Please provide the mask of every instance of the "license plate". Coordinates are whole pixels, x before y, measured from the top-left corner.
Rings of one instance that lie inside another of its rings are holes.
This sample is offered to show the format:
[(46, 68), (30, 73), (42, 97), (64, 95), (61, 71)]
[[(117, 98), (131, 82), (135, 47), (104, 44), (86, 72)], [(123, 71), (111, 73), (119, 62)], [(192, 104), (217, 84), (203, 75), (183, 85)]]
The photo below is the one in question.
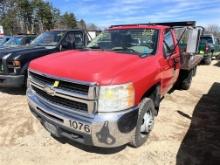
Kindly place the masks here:
[(58, 132), (57, 127), (52, 124), (48, 123), (49, 122), (44, 122), (44, 125), (47, 130), (51, 133), (55, 135), (57, 135)]
[(91, 129), (89, 125), (78, 121), (72, 120), (68, 120), (68, 123), (67, 123), (69, 127), (70, 127), (75, 130), (88, 134), (92, 133), (91, 132)]

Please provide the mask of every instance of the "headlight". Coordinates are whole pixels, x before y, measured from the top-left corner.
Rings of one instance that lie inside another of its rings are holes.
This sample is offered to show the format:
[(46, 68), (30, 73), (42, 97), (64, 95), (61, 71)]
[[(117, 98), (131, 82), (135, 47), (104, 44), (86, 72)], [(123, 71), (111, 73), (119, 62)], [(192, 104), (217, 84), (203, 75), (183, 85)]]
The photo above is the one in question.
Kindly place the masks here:
[(119, 111), (130, 108), (130, 107), (134, 106), (135, 98), (135, 93), (134, 88), (132, 83), (126, 83), (128, 84), (116, 85), (106, 86), (102, 86), (101, 85), (99, 94), (98, 111), (101, 112), (108, 112)]
[(12, 61), (14, 67), (16, 68), (20, 68), (21, 66), (21, 65), (20, 61), (16, 60), (14, 61)]
[(17, 69), (21, 68), (21, 62), (17, 60), (12, 61), (8, 62), (8, 68), (13, 68)]

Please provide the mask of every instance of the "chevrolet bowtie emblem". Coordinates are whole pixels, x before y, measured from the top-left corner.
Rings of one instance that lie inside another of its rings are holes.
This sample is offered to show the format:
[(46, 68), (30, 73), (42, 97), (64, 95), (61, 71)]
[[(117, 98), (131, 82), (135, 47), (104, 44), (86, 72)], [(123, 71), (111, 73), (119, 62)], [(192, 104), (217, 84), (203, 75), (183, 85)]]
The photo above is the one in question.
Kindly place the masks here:
[(53, 87), (58, 87), (59, 85), (59, 81), (55, 81), (53, 85)]
[(46, 86), (45, 85), (44, 90), (48, 95), (54, 96), (55, 95), (55, 91), (53, 86)]

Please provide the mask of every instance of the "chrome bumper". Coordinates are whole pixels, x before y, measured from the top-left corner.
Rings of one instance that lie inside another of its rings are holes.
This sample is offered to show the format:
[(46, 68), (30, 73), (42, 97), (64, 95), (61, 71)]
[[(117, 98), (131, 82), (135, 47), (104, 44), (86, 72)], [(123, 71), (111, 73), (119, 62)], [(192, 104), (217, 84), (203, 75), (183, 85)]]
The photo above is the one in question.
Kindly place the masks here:
[[(58, 107), (52, 104), (48, 104), (40, 99), (31, 89), (27, 89), (27, 96), (30, 109), (35, 116), (42, 122), (46, 121), (56, 126), (60, 130), (57, 136), (65, 137), (71, 140), (79, 142), (84, 144), (89, 145), (100, 147), (110, 148), (120, 146), (126, 144), (130, 142), (135, 130), (137, 121), (138, 113), (138, 109), (137, 107), (127, 110), (119, 112), (111, 113), (98, 113), (91, 115), (84, 115), (77, 113), (79, 112), (72, 111), (72, 113), (66, 111), (62, 107)], [(90, 126), (91, 131), (90, 135), (84, 132), (77, 131), (71, 128), (68, 124), (68, 120), (75, 120), (79, 122), (85, 123)], [(61, 119), (63, 122), (56, 120), (56, 118)], [(54, 118), (50, 116), (56, 117)]]

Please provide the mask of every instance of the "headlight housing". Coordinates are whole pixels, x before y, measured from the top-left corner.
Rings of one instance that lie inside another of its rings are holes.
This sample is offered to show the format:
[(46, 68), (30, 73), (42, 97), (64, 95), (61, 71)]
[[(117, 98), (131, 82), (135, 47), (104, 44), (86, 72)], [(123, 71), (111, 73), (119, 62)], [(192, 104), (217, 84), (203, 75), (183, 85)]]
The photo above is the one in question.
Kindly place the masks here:
[(21, 62), (17, 60), (16, 60), (9, 62), (8, 66), (14, 68), (18, 69), (21, 68)]
[(124, 110), (132, 107), (133, 105), (134, 107), (135, 99), (135, 91), (132, 83), (126, 83), (128, 84), (117, 85), (105, 86), (101, 86), (100, 88), (99, 97), (98, 108), (98, 112), (111, 112)]

